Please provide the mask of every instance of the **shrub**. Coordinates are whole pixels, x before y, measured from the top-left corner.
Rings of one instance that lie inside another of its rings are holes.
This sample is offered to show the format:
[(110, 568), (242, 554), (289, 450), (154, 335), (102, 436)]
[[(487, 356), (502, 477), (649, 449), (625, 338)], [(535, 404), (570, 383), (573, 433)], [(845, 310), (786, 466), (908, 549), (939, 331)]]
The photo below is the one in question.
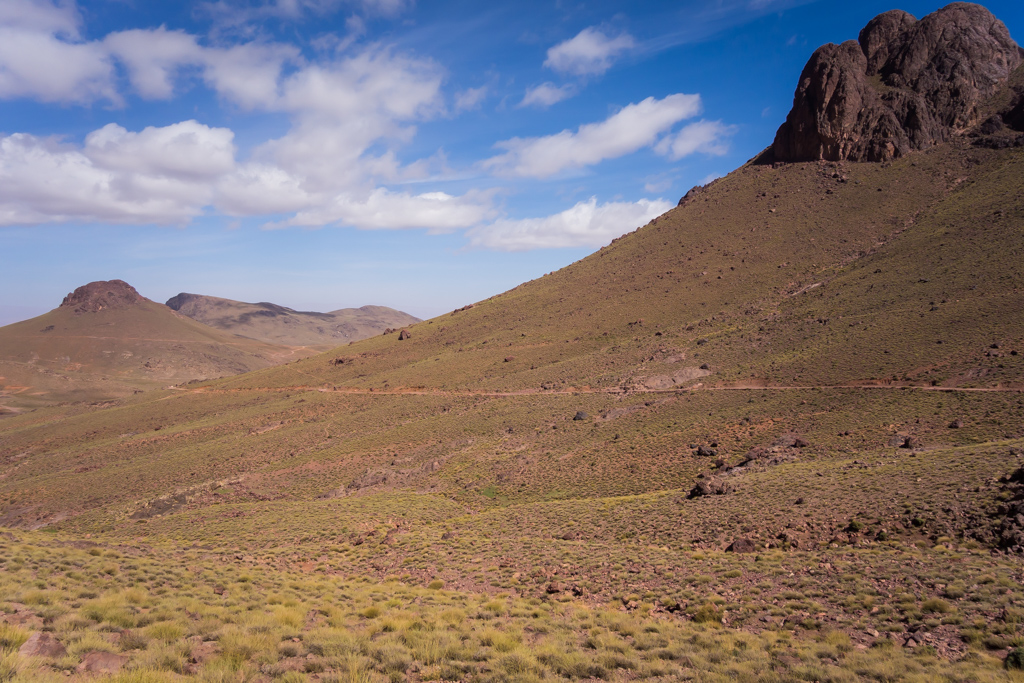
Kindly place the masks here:
[(921, 607), (924, 612), (939, 613), (946, 613), (951, 609), (949, 604), (943, 600), (938, 598), (932, 598), (922, 602)]
[(1020, 647), (1010, 649), (1004, 661), (1004, 665), (1006, 669), (1019, 670), (1024, 670), (1024, 648)]
[(697, 610), (693, 615), (692, 620), (696, 623), (714, 623), (721, 624), (723, 615), (714, 605), (706, 604)]
[(0, 623), (0, 650), (17, 650), (29, 637), (29, 632), (16, 626), (4, 623)]

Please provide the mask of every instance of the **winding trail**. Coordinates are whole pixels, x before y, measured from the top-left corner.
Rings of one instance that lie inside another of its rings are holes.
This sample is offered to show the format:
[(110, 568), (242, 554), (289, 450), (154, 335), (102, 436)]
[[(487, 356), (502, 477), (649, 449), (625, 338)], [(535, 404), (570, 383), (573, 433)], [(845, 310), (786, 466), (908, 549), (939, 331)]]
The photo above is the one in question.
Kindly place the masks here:
[(449, 390), (403, 387), (387, 389), (344, 387), (334, 386), (294, 385), (278, 387), (256, 387), (221, 389), (208, 387), (185, 388), (175, 386), (168, 389), (187, 393), (236, 394), (259, 392), (311, 392), (374, 396), (494, 397), (508, 397), (593, 394), (623, 396), (641, 394), (675, 394), (708, 391), (804, 391), (852, 389), (856, 390), (925, 391), (953, 393), (1024, 393), (1024, 387), (949, 387), (925, 385), (893, 384), (881, 384), (864, 382), (833, 385), (764, 385), (753, 383), (747, 384), (706, 386), (702, 383), (684, 387), (660, 389), (609, 387), (611, 388), (571, 387), (557, 390), (527, 389), (512, 391), (462, 390)]

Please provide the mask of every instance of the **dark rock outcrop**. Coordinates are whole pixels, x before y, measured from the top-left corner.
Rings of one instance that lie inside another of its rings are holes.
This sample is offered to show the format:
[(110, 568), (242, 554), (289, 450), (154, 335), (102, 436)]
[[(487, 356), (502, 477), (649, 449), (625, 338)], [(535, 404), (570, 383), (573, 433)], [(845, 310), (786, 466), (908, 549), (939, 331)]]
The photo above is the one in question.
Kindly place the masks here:
[(60, 306), (62, 308), (72, 308), (74, 313), (84, 313), (97, 312), (106, 308), (127, 308), (145, 299), (129, 284), (121, 280), (98, 281), (79, 287), (65, 297)]
[(756, 552), (757, 547), (752, 540), (745, 538), (738, 538), (731, 543), (726, 549), (726, 552), (741, 553), (751, 553)]
[(714, 479), (703, 479), (697, 481), (686, 497), (690, 500), (703, 497), (717, 495), (727, 495), (733, 491), (733, 487), (727, 482)]
[(938, 144), (980, 123), (981, 105), (998, 91), (1022, 60), (1022, 54), (1003, 23), (980, 5), (957, 2), (918, 20), (899, 9), (875, 17), (860, 33), (858, 41), (824, 45), (815, 52), (802, 72), (791, 112), (777, 134), (772, 150), (775, 161), (849, 160), (854, 161), (886, 161)]

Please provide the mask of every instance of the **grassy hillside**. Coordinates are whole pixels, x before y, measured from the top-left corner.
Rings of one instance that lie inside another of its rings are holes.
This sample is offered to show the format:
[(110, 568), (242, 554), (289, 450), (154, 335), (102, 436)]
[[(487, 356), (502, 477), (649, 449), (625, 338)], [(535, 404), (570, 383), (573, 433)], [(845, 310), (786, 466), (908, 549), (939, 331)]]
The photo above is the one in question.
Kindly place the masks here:
[(102, 407), (78, 404), (36, 410), (0, 420), (0, 524), (11, 527), (0, 599), (9, 644), (47, 626), (70, 647), (67, 655), (18, 667), (29, 680), (77, 667), (92, 650), (117, 650), (139, 681), (194, 675), (209, 680), (895, 680), (1020, 681), (1002, 662), (1024, 639), (1017, 522), (1024, 450), (1024, 327), (1020, 257), (1024, 247), (1024, 149), (983, 150), (961, 140), (888, 164), (748, 165), (690, 197), (683, 205), (578, 263), (468, 308), (394, 332), (257, 372), (133, 395)]

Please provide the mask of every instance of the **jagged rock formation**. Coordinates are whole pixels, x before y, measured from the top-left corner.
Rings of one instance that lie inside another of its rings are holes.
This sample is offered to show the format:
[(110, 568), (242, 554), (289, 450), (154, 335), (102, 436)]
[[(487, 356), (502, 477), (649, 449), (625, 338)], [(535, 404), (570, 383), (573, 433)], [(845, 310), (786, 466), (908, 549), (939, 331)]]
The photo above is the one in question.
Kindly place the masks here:
[(791, 112), (777, 134), (771, 151), (778, 161), (844, 160), (859, 161), (887, 161), (942, 142), (979, 123), (980, 105), (995, 94), (1024, 59), (1024, 53), (1011, 38), (1006, 26), (981, 5), (957, 2), (918, 20), (899, 9), (876, 16), (861, 32), (858, 41), (824, 45), (815, 52), (802, 72)]
[(86, 313), (94, 313), (106, 308), (125, 308), (145, 300), (132, 286), (121, 280), (97, 281), (77, 288), (65, 297), (59, 308), (72, 308), (75, 314)]

